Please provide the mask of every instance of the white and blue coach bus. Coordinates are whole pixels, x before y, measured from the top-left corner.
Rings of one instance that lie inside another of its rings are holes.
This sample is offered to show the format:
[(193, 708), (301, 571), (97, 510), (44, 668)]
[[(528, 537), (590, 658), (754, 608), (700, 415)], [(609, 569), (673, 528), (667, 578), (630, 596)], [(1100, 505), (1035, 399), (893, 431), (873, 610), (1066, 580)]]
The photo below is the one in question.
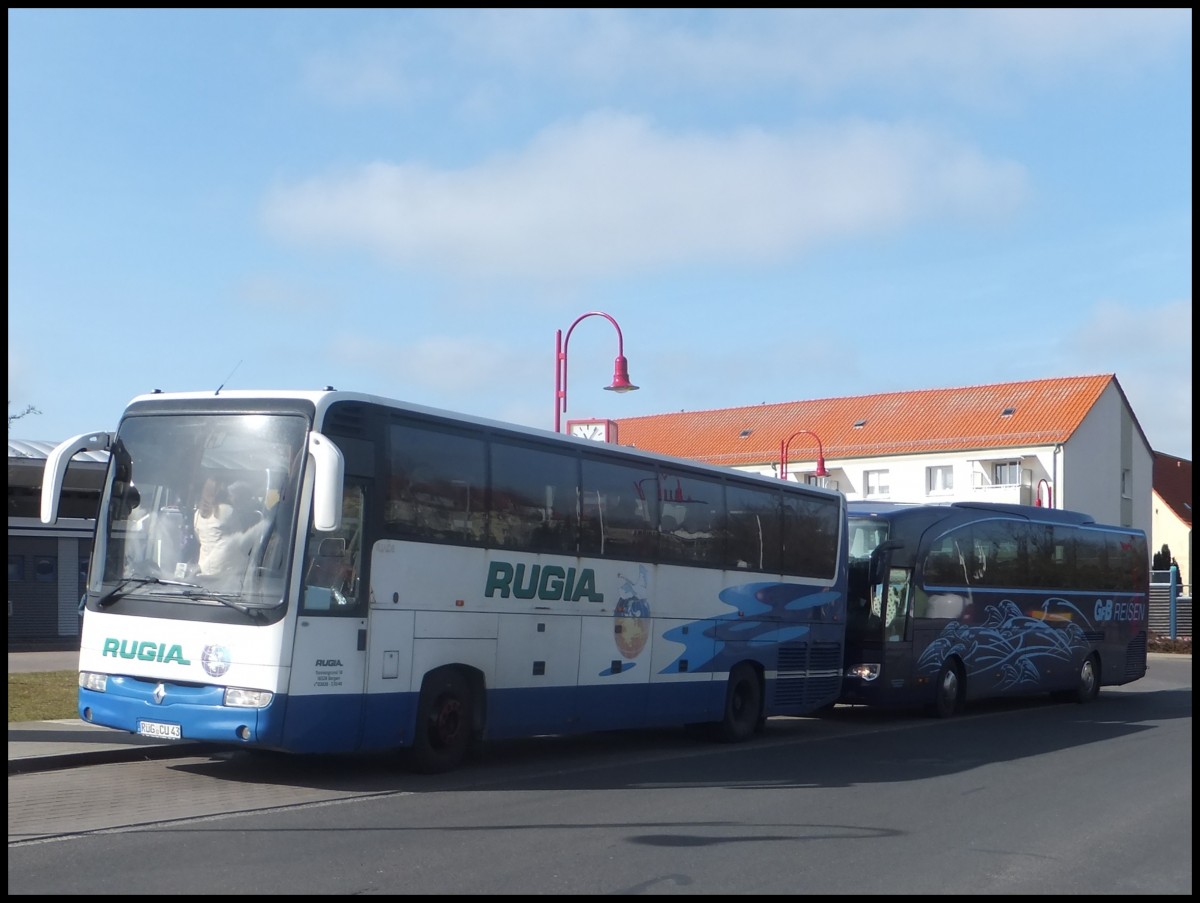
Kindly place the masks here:
[[(59, 445), (47, 459), (41, 517), (52, 524), (67, 462), (81, 450), (107, 448), (110, 462), (99, 510), (82, 630), (78, 714), (88, 722), (145, 735), (300, 753), (406, 750), (411, 767), (429, 772), (450, 770), (487, 739), (670, 725), (707, 725), (721, 741), (747, 740), (773, 715), (805, 715), (835, 702), (841, 685), (847, 576), (845, 500), (836, 492), (361, 394), (330, 390), (151, 394), (131, 400), (115, 433), (86, 434)], [(218, 533), (203, 516), (226, 515), (219, 554), (204, 548)]]

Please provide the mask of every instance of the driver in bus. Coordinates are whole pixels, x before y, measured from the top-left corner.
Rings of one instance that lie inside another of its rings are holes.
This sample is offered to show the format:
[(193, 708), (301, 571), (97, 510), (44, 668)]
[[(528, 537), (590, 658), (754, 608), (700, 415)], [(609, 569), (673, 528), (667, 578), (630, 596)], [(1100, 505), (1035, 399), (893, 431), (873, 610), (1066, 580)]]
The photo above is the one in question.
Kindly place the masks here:
[(245, 568), (251, 551), (257, 538), (260, 515), (253, 509), (248, 486), (236, 483), (229, 487), (211, 476), (204, 484), (194, 516), (195, 535), (199, 543), (198, 569), (200, 575), (213, 576)]

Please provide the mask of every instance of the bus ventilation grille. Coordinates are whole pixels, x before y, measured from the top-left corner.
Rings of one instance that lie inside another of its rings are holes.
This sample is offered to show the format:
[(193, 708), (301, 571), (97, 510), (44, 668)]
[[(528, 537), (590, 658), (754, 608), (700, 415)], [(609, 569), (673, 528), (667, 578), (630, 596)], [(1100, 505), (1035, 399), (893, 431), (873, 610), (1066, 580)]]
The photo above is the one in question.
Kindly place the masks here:
[(1147, 635), (1143, 631), (1128, 644), (1125, 665), (1125, 677), (1129, 680), (1137, 679), (1145, 675), (1147, 668)]
[(804, 643), (781, 646), (779, 653), (777, 679), (774, 683), (773, 706), (778, 709), (793, 707), (813, 707), (836, 698), (840, 689), (842, 658), (842, 648), (840, 644), (830, 643), (816, 643), (810, 646)]
[(346, 436), (364, 436), (366, 432), (365, 409), (361, 404), (353, 403), (341, 403), (331, 407), (324, 428), (327, 433), (335, 433)]

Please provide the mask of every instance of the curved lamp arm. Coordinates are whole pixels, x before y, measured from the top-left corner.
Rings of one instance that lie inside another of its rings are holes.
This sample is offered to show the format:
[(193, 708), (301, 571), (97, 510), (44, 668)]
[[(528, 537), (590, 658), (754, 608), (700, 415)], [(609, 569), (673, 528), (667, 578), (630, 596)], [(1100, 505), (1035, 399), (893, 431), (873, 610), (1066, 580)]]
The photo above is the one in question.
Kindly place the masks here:
[(601, 311), (592, 311), (580, 315), (568, 328), (564, 337), (562, 330), (556, 330), (555, 375), (555, 400), (554, 431), (561, 432), (561, 416), (567, 409), (567, 348), (572, 331), (584, 319), (594, 316), (601, 316), (608, 320), (616, 330), (618, 339), (618, 352), (615, 360), (612, 384), (604, 389), (622, 393), (635, 390), (639, 387), (631, 383), (628, 373), (628, 364), (623, 352), (623, 337), (619, 324), (611, 315)]
[(822, 443), (816, 433), (810, 430), (799, 430), (781, 442), (780, 461), (780, 479), (787, 480), (787, 450), (792, 440), (798, 436), (806, 434), (813, 437), (817, 444), (818, 450), (817, 463), (815, 475), (819, 477), (825, 477), (829, 476), (825, 463)]

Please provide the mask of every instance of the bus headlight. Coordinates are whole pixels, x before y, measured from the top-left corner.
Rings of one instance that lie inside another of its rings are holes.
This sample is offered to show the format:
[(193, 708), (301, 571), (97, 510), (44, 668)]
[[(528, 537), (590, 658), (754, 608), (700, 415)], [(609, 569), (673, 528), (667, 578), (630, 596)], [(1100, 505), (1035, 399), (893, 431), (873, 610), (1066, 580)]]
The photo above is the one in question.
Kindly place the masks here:
[(105, 674), (81, 671), (78, 677), (78, 687), (101, 693), (106, 692), (107, 675)]
[(262, 708), (268, 705), (273, 697), (273, 693), (268, 691), (229, 687), (224, 692), (223, 704), (230, 707), (257, 708)]
[(873, 681), (879, 677), (881, 669), (879, 663), (859, 663), (849, 667), (846, 671), (845, 676), (851, 678), (856, 678), (868, 682)]

